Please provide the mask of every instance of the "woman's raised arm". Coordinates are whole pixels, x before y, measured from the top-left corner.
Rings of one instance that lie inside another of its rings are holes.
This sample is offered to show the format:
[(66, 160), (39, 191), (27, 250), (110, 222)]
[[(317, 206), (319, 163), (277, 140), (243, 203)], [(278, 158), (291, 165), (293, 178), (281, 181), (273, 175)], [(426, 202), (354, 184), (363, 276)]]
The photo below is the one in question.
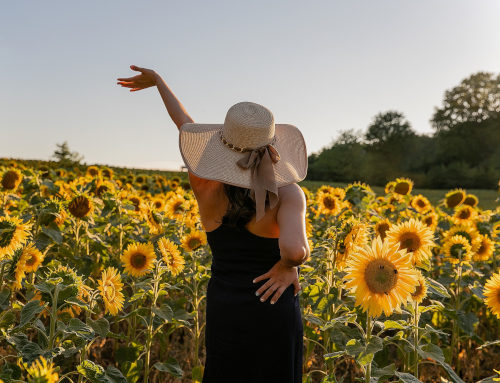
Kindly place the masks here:
[(143, 68), (132, 65), (129, 67), (133, 70), (141, 72), (141, 74), (128, 78), (118, 78), (119, 82), (117, 83), (125, 87), (133, 88), (129, 91), (135, 91), (145, 89), (156, 85), (171, 118), (176, 125), (178, 129), (185, 123), (195, 122), (191, 118), (182, 104), (177, 98), (159, 74), (155, 71), (151, 69)]

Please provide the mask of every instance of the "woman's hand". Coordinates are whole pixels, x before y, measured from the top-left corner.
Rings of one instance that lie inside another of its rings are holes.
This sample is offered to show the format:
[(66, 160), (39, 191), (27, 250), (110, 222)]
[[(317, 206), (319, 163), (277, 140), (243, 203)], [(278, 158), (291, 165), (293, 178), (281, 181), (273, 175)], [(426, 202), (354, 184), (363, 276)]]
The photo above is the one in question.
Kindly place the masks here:
[(271, 300), (271, 304), (275, 303), (286, 289), (292, 284), (294, 285), (294, 296), (300, 291), (300, 287), (298, 279), (298, 275), (297, 266), (291, 267), (286, 265), (280, 260), (266, 273), (259, 276), (252, 281), (255, 283), (263, 279), (269, 278), (267, 282), (265, 283), (256, 291), (256, 295), (258, 296), (266, 290), (267, 290), (260, 299), (263, 303), (271, 294), (275, 293)]
[(152, 86), (156, 86), (157, 82), (157, 73), (153, 70), (139, 67), (132, 65), (129, 67), (133, 70), (141, 72), (141, 74), (128, 78), (118, 78), (119, 82), (117, 83), (125, 87), (131, 88), (131, 92), (147, 88)]

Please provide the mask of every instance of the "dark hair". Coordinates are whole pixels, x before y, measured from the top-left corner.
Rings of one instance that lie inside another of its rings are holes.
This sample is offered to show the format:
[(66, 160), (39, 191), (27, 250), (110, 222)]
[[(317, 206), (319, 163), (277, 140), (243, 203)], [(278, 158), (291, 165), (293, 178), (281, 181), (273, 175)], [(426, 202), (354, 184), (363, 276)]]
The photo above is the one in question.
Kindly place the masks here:
[[(250, 195), (251, 189), (236, 186), (224, 183), (224, 191), (229, 200), (229, 204), (223, 219), (226, 219), (227, 224), (238, 227), (245, 226), (252, 218), (256, 212), (255, 202)], [(268, 201), (266, 197), (266, 205)]]

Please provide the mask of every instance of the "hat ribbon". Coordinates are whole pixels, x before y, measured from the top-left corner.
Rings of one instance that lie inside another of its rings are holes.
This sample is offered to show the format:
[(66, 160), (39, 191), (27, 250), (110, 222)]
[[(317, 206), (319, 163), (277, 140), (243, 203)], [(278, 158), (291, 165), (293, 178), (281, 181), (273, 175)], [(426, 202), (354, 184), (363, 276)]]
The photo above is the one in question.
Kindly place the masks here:
[(274, 169), (274, 164), (280, 160), (280, 156), (276, 148), (271, 143), (267, 145), (247, 151), (245, 156), (237, 161), (237, 165), (241, 168), (251, 170), (251, 194), (256, 203), (256, 222), (260, 220), (265, 214), (265, 206), (266, 194), (269, 195), (270, 208), (274, 208), (279, 200), (278, 193), (278, 189)]

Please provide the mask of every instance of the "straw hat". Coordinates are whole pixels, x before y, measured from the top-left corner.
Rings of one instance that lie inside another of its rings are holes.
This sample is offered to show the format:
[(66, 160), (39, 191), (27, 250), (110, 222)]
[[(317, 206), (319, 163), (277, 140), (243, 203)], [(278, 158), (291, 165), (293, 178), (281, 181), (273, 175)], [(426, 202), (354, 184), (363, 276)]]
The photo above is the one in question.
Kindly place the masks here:
[(262, 105), (251, 102), (240, 102), (230, 107), (223, 124), (184, 123), (180, 128), (179, 141), (180, 152), (187, 168), (198, 177), (219, 181), (233, 185), (252, 189), (251, 196), (256, 201), (257, 221), (264, 215), (266, 194), (269, 194), (270, 207), (274, 207), (278, 201), (278, 187), (303, 180), (306, 176), (308, 164), (305, 141), (299, 129), (291, 124), (275, 124), (272, 112)]

